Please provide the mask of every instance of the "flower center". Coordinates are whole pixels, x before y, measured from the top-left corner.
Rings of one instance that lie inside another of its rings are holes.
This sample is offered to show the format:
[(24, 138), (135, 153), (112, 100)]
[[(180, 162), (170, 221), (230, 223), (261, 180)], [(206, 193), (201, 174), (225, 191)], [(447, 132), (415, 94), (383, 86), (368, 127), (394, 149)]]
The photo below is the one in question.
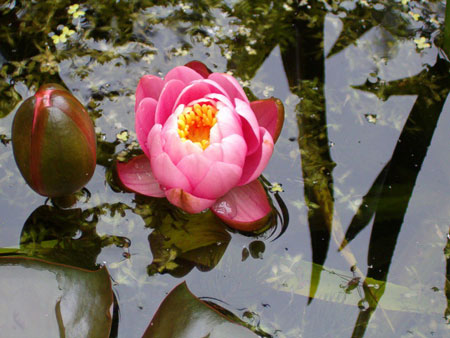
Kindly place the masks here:
[(178, 117), (178, 133), (181, 140), (185, 141), (189, 140), (198, 145), (204, 150), (209, 146), (210, 138), (210, 129), (214, 126), (217, 121), (215, 116), (218, 111), (216, 107), (208, 103), (203, 103), (185, 107), (182, 113)]

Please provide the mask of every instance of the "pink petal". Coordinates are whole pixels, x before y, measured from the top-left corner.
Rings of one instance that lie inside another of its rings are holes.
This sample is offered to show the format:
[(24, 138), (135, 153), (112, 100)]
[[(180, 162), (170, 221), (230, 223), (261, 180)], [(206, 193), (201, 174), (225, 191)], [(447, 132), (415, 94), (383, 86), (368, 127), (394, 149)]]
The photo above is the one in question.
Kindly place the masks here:
[(226, 90), (216, 82), (210, 79), (206, 79), (201, 82), (208, 84), (207, 85), (210, 87), (211, 91), (211, 92), (224, 97), (225, 98), (231, 103), (230, 98)]
[(167, 153), (174, 164), (177, 165), (180, 160), (184, 157), (190, 154), (201, 153), (202, 149), (190, 141), (182, 141), (178, 135), (178, 132), (175, 130), (170, 130), (163, 135), (165, 140), (164, 144), (163, 151)]
[(182, 112), (183, 111), (185, 106), (183, 105), (179, 105), (171, 115), (169, 115), (164, 124), (162, 131), (163, 134), (169, 131), (177, 131), (178, 129), (178, 117)]
[(190, 68), (194, 70), (205, 78), (207, 78), (211, 72), (206, 66), (206, 65), (199, 61), (193, 60), (195, 61), (188, 62), (185, 66)]
[[(175, 114), (170, 115), (162, 129), (161, 135), (163, 144), (162, 150), (168, 154), (174, 164), (176, 164), (185, 156), (195, 153), (201, 153), (203, 150), (192, 142), (188, 140), (183, 142), (178, 135), (178, 119), (177, 112), (173, 113)], [(180, 105), (181, 110), (185, 106)]]
[(167, 82), (171, 80), (180, 80), (186, 85), (190, 84), (192, 81), (199, 80), (203, 79), (203, 78), (199, 73), (192, 69), (188, 67), (184, 66), (179, 66), (170, 70), (165, 77), (165, 81)]
[(151, 166), (154, 176), (163, 188), (168, 189), (174, 188), (178, 188), (182, 189), (186, 191), (192, 191), (191, 186), (187, 178), (172, 162), (167, 154), (163, 152), (163, 153), (151, 158)]
[(150, 157), (147, 144), (147, 138), (150, 131), (154, 124), (155, 113), (157, 104), (156, 100), (147, 96), (146, 98), (142, 99), (137, 109), (135, 116), (135, 128), (137, 136), (138, 141), (145, 154)]
[(191, 103), (193, 101), (204, 98), (207, 94), (211, 93), (210, 87), (205, 83), (203, 81), (201, 82), (196, 82), (191, 84), (183, 89), (181, 93), (179, 95), (175, 103), (175, 107), (177, 107), (181, 104), (187, 105)]
[(211, 209), (219, 218), (232, 228), (242, 231), (254, 231), (259, 229), (266, 224), (271, 214), (271, 208), (265, 191), (262, 185), (257, 179), (245, 185), (236, 187), (235, 187), (223, 197), (217, 200)]
[(243, 133), (247, 144), (247, 154), (249, 155), (256, 151), (260, 144), (259, 131), (259, 127), (258, 122), (254, 113), (248, 104), (240, 99), (236, 99), (235, 102), (236, 107), (236, 111), (241, 117)]
[(170, 189), (166, 191), (166, 196), (169, 201), (173, 204), (180, 208), (189, 213), (198, 213), (212, 206), (215, 202), (215, 200), (206, 199), (197, 197), (181, 189)]
[(224, 89), (215, 82), (207, 79), (193, 82), (183, 89), (175, 103), (175, 107), (181, 104), (188, 105), (192, 105), (196, 101), (218, 101), (222, 102), (230, 107), (233, 107)]
[(271, 135), (275, 143), (279, 136), (283, 125), (284, 119), (284, 107), (282, 103), (279, 99), (271, 98), (264, 100), (259, 100), (251, 102), (250, 105), (257, 119), (260, 126), (265, 128)]
[[(231, 109), (234, 109), (234, 106), (227, 96), (223, 94), (217, 93), (212, 93), (207, 95), (206, 94), (206, 98), (212, 99), (219, 102), (223, 103), (226, 106)], [(206, 83), (206, 80), (205, 81)]]
[(237, 184), (242, 174), (242, 168), (236, 165), (220, 162), (213, 162), (209, 170), (199, 184), (195, 186), (192, 192), (194, 195), (203, 198), (212, 199), (216, 199), (224, 195)]
[(174, 164), (177, 165), (178, 163), (183, 157), (189, 155), (186, 151), (186, 147), (184, 147), (182, 143), (183, 143), (178, 135), (177, 131), (173, 130), (169, 130), (169, 131), (164, 133), (164, 147), (163, 151), (167, 153)]
[(225, 89), (228, 95), (232, 101), (236, 98), (243, 100), (245, 102), (249, 103), (248, 99), (245, 93), (240, 85), (235, 78), (227, 74), (223, 73), (211, 73), (208, 78), (216, 82)]
[(165, 193), (161, 189), (159, 184), (154, 177), (151, 170), (149, 159), (144, 154), (139, 156), (135, 157), (126, 163), (118, 162), (116, 166), (118, 177), (124, 186), (134, 192), (148, 196), (159, 197), (164, 197)]
[(201, 153), (196, 154), (191, 154), (183, 157), (177, 165), (177, 168), (186, 176), (190, 183), (193, 188), (204, 178), (206, 174), (209, 170), (213, 162), (207, 158)]
[(210, 133), (210, 143), (220, 143), (222, 139), (228, 136), (233, 135), (238, 135), (242, 136), (243, 132), (241, 126), (241, 122), (238, 115), (231, 110), (227, 107), (222, 107), (216, 115), (217, 123), (211, 128)]
[(161, 137), (161, 133), (162, 127), (160, 124), (155, 124), (150, 131), (148, 135), (147, 140), (148, 149), (150, 154), (150, 158), (155, 157), (162, 153), (163, 153), (163, 141)]
[(140, 80), (137, 87), (135, 95), (136, 99), (135, 100), (135, 112), (138, 107), (140, 102), (143, 98), (148, 97), (158, 100), (161, 92), (164, 85), (164, 80), (156, 76), (152, 75), (144, 75)]
[(268, 131), (261, 127), (260, 129), (261, 137), (262, 141), (259, 148), (253, 154), (246, 157), (245, 164), (243, 168), (243, 173), (238, 185), (244, 185), (258, 178), (267, 165), (269, 161), (273, 151), (274, 146), (272, 138)]
[(164, 124), (168, 117), (172, 113), (174, 109), (174, 105), (179, 95), (186, 85), (182, 81), (178, 80), (171, 80), (167, 82), (162, 90), (158, 103), (155, 115), (155, 123)]
[(203, 156), (204, 156), (210, 160), (213, 161), (223, 161), (223, 155), (222, 145), (218, 143), (216, 143), (209, 145), (203, 152)]
[(238, 167), (243, 167), (245, 162), (247, 150), (247, 146), (244, 139), (239, 135), (234, 134), (222, 139), (221, 143), (223, 151), (223, 162), (234, 164), (240, 166)]

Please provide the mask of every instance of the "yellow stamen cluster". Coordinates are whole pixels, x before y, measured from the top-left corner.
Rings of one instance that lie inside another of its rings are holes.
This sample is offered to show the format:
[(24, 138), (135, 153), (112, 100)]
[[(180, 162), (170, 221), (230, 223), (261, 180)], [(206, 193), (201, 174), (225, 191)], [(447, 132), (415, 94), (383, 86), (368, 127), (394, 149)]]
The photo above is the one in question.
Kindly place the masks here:
[(185, 107), (182, 113), (178, 117), (178, 133), (181, 140), (185, 141), (189, 140), (198, 145), (204, 150), (209, 146), (210, 140), (210, 129), (214, 126), (217, 121), (216, 116), (217, 108), (210, 104), (204, 103), (206, 104), (195, 104), (192, 106)]

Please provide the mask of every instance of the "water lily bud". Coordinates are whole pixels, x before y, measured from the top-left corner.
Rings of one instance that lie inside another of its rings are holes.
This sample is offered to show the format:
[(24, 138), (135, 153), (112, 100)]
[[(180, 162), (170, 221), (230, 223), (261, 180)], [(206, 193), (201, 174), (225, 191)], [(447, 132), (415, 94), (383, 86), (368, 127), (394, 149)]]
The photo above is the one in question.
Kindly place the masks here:
[(93, 175), (96, 163), (96, 138), (92, 120), (80, 102), (62, 86), (55, 84), (46, 84), (39, 88), (35, 95), (25, 100), (16, 112), (12, 128), (12, 141), (15, 160), (22, 175), (33, 190), (42, 195), (50, 197), (56, 197), (68, 195), (81, 189), (90, 179)]

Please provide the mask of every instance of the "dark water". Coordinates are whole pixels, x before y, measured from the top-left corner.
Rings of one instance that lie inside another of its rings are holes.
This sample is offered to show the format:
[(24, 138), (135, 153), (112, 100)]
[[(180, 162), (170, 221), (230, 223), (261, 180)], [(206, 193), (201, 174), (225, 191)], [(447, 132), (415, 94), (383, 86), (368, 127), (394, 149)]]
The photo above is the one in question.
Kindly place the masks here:
[[(5, 144), (0, 146), (0, 247), (18, 248), (27, 218), (46, 201), (27, 186), (15, 166), (9, 139), (14, 110), (44, 82), (62, 83), (84, 104), (95, 121), (99, 151), (96, 174), (86, 187), (92, 196), (86, 203), (82, 197), (75, 207), (84, 211), (84, 221), (96, 226), (96, 234), (105, 240), (86, 255), (71, 257), (81, 265), (106, 264), (111, 275), (120, 310), (118, 337), (140, 337), (167, 293), (183, 280), (198, 297), (211, 297), (245, 321), (275, 337), (439, 337), (448, 336), (448, 293), (445, 289), (450, 264), (444, 250), (448, 241), (450, 210), (450, 155), (448, 141), (450, 109), (446, 100), (450, 87), (449, 63), (438, 46), (446, 9), (442, 2), (340, 1), (329, 2), (305, 1), (213, 1), (87, 1), (80, 4), (85, 13), (76, 18), (67, 12), (69, 1), (7, 1), (0, 5), (1, 20), (0, 31), (0, 133)], [(195, 59), (204, 62), (212, 71), (231, 72), (255, 98), (279, 97), (285, 105), (286, 121), (272, 159), (264, 173), (266, 180), (280, 183), (285, 191), (271, 195), (278, 210), (289, 214), (289, 226), (279, 238), (273, 240), (281, 231), (281, 220), (275, 230), (252, 236), (234, 233), (218, 263), (207, 271), (189, 266), (179, 273), (148, 273), (153, 257), (147, 237), (166, 221), (168, 204), (113, 190), (109, 182), (113, 162), (134, 139), (134, 89), (143, 74), (164, 75), (172, 68)], [(61, 34), (63, 25), (75, 31), (66, 42), (55, 43), (52, 34)], [(117, 134), (125, 129), (130, 135), (125, 143), (117, 139)], [(123, 236), (131, 242), (130, 248), (121, 247)], [(44, 214), (44, 223), (57, 216)], [(339, 251), (345, 237), (349, 243)], [(286, 206), (275, 202), (278, 195)]]

